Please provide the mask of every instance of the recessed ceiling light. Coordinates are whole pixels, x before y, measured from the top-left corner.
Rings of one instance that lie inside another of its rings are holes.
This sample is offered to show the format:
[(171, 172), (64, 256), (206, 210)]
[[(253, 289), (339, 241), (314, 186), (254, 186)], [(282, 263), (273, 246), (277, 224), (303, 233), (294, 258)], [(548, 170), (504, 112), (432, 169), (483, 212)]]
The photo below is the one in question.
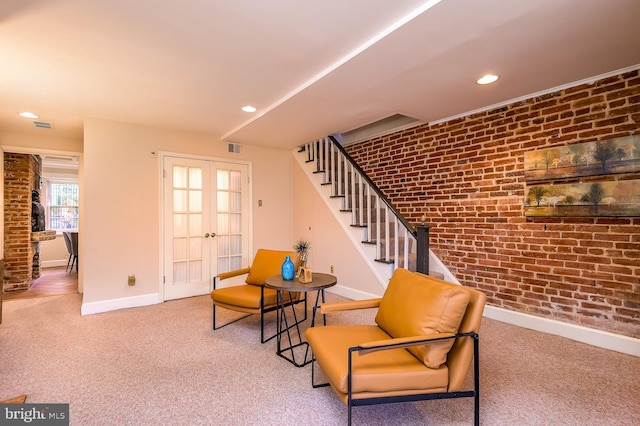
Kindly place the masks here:
[(39, 116), (35, 114), (30, 112), (20, 112), (19, 115), (25, 118), (33, 119), (37, 119), (38, 117)]
[(243, 107), (242, 106), (242, 110), (245, 112), (248, 112), (253, 113), (251, 112), (256, 112), (256, 108), (252, 106), (248, 105)]
[(481, 78), (477, 80), (477, 84), (483, 85), (492, 83), (498, 80), (499, 77), (496, 75), (490, 74), (488, 74), (481, 77)]

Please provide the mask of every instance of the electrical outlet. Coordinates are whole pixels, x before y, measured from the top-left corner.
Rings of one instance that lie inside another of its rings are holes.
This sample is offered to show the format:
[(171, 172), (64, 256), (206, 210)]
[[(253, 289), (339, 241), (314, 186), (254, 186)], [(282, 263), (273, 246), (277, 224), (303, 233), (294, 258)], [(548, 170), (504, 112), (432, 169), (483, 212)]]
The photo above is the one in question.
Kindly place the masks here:
[(330, 265), (330, 273), (334, 273), (334, 265)]
[(134, 286), (136, 281), (136, 279), (135, 275), (129, 275), (128, 278), (128, 285), (130, 286)]

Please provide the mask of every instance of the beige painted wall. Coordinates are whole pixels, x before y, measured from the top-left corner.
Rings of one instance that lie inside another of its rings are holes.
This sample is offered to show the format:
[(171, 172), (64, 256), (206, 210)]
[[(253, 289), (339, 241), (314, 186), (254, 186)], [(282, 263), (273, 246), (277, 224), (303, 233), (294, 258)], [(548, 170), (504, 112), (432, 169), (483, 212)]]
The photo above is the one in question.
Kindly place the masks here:
[(40, 244), (41, 249), (40, 254), (40, 259), (43, 267), (57, 266), (61, 263), (63, 263), (65, 267), (69, 257), (64, 238), (62, 234), (58, 234), (55, 239), (51, 240), (43, 241)]
[[(160, 198), (159, 159), (150, 153), (163, 151), (241, 160), (252, 162), (252, 203), (253, 253), (259, 246), (279, 249), (291, 247), (293, 237), (292, 186), (292, 162), (291, 151), (242, 145), (242, 154), (227, 153), (227, 144), (212, 137), (89, 118), (85, 123), (84, 148), (84, 181), (81, 205), (80, 242), (81, 269), (84, 285), (83, 304), (158, 293), (161, 280), (159, 255), (160, 233), (159, 202)], [(136, 286), (127, 286), (127, 275), (136, 274)], [(259, 199), (263, 199), (263, 207), (256, 207)]]
[(349, 296), (353, 297), (353, 291), (362, 292), (362, 298), (380, 296), (384, 291), (379, 282), (341, 227), (337, 220), (298, 163), (294, 160), (293, 169), (294, 194), (294, 238), (307, 238), (312, 244), (308, 264), (313, 271), (318, 272), (330, 273), (330, 266), (334, 265), (334, 274), (337, 278), (337, 286), (326, 291), (332, 291), (338, 294), (344, 293), (343, 288), (349, 288)]

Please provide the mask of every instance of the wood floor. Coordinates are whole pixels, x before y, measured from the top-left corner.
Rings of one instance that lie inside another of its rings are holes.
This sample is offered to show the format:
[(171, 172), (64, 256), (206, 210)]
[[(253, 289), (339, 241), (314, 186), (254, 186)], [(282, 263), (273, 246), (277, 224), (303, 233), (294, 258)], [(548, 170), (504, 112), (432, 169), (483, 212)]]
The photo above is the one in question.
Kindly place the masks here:
[(62, 294), (75, 293), (78, 291), (78, 275), (75, 269), (72, 273), (66, 272), (65, 267), (57, 267), (55, 268), (46, 268), (42, 269), (40, 277), (34, 281), (29, 289), (19, 291), (7, 292), (3, 294), (3, 301), (6, 302), (11, 300), (42, 297)]

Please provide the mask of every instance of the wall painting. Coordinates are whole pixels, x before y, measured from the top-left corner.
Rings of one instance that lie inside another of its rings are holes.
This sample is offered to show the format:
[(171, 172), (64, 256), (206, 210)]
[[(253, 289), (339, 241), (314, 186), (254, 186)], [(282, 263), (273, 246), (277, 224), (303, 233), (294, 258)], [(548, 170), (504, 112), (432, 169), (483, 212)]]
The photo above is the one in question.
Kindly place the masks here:
[(629, 216), (640, 216), (640, 180), (614, 181), (567, 184), (535, 184), (526, 186), (525, 216), (530, 217), (558, 216), (567, 217), (612, 216), (618, 217)]
[(526, 182), (590, 176), (640, 172), (640, 134), (627, 137), (617, 138), (602, 141), (582, 143), (528, 152), (524, 153), (524, 162), (525, 178)]

